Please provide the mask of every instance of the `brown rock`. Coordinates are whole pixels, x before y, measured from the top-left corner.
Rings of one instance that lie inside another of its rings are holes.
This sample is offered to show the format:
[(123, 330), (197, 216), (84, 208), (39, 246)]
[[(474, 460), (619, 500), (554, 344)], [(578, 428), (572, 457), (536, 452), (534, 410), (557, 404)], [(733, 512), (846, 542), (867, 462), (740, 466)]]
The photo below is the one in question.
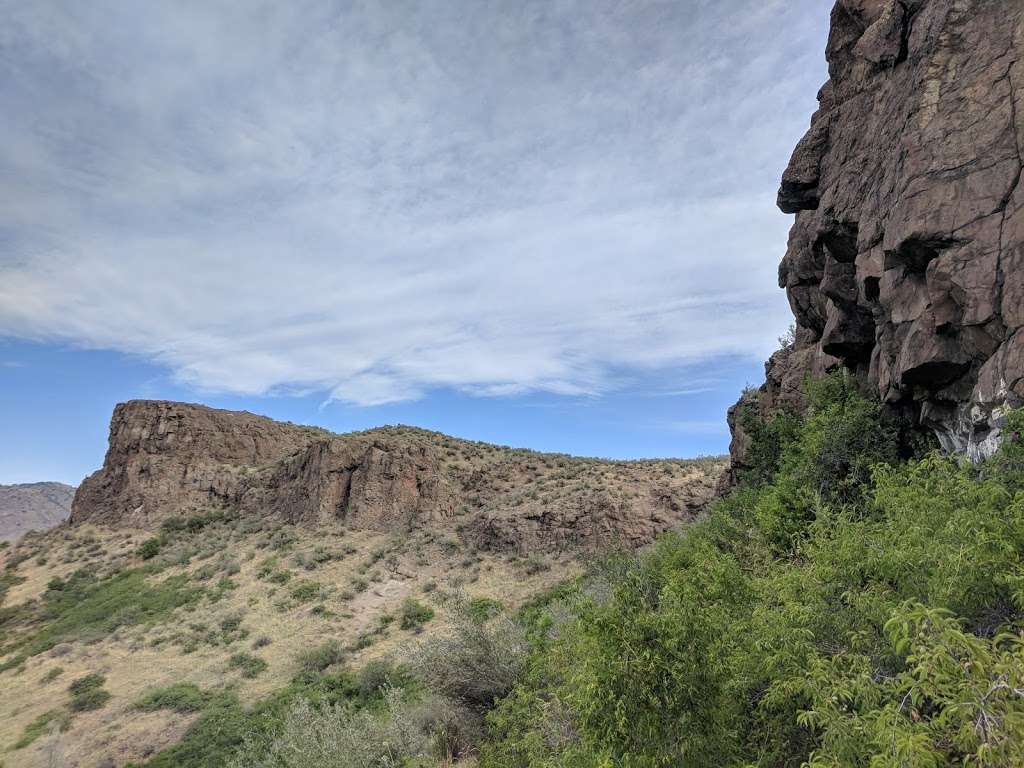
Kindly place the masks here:
[[(1021, 360), (1016, 339), (1024, 321), (1024, 192), (1020, 185), (1024, 131), (1024, 2), (979, 0), (841, 0), (834, 6), (827, 50), (830, 78), (819, 94), (820, 106), (781, 180), (778, 207), (797, 216), (779, 274), (800, 329), (796, 349), (773, 357), (755, 406), (767, 415), (784, 399), (779, 383), (822, 372), (831, 355), (856, 374), (866, 389), (901, 411), (916, 413), (921, 424), (936, 433), (945, 448), (979, 457), (994, 451), (1005, 407), (1020, 405)], [(741, 462), (745, 437), (734, 433), (734, 462)]]
[(634, 547), (651, 541), (657, 534), (691, 520), (707, 506), (725, 463), (676, 461), (617, 462), (544, 454), (466, 441), (410, 427), (389, 427), (344, 435), (273, 421), (264, 417), (179, 403), (135, 401), (115, 407), (110, 430), (110, 446), (102, 468), (84, 481), (74, 501), (71, 521), (155, 528), (170, 517), (217, 509), (244, 516), (273, 516), (291, 523), (313, 526), (338, 519), (353, 528), (398, 533), (427, 528), (463, 536), (481, 548), (528, 551), (600, 547), (617, 541)]

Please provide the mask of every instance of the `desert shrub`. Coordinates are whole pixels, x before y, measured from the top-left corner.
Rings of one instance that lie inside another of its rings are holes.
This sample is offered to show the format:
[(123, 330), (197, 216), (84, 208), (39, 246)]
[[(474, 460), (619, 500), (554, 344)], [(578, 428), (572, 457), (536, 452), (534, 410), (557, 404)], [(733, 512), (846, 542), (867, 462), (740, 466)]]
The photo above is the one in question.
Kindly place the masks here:
[(500, 601), (486, 597), (479, 597), (469, 600), (466, 606), (466, 610), (470, 617), (479, 622), (484, 622), (500, 614), (503, 610), (503, 606)]
[(419, 602), (412, 598), (407, 598), (403, 601), (400, 611), (400, 627), (404, 630), (411, 630), (418, 629), (433, 618), (434, 614), (433, 609)]
[(143, 542), (138, 549), (138, 556), (144, 560), (149, 560), (159, 554), (161, 547), (161, 541), (157, 538), (150, 538)]
[(240, 652), (232, 655), (229, 659), (228, 664), (230, 668), (239, 670), (242, 676), (249, 679), (254, 678), (267, 669), (267, 662), (260, 658), (244, 652)]
[(253, 734), (229, 765), (233, 768), (319, 768), (330, 765), (334, 768), (384, 768), (426, 763), (458, 756), (462, 750), (466, 729), (457, 710), (437, 698), (407, 699), (399, 689), (387, 688), (381, 711), (358, 709), (349, 705), (328, 703), (317, 706), (304, 699), (295, 703), (285, 717), (283, 725), (267, 749), (261, 734)]
[(476, 620), (463, 601), (456, 601), (452, 607), (452, 628), (423, 641), (411, 654), (410, 667), (414, 675), (429, 689), (473, 711), (481, 714), (509, 692), (522, 671), (526, 656), (527, 646), (523, 627), (510, 619), (500, 616), (495, 621), (485, 624)]
[(167, 687), (150, 690), (135, 704), (136, 708), (143, 711), (154, 711), (166, 709), (181, 713), (186, 713), (200, 711), (211, 699), (210, 695), (202, 691), (194, 683), (178, 683)]
[(75, 680), (68, 688), (70, 695), (69, 709), (74, 712), (90, 711), (102, 708), (111, 699), (111, 694), (104, 689), (105, 677), (98, 673), (92, 673)]
[(301, 669), (305, 671), (321, 672), (333, 665), (340, 663), (344, 658), (344, 650), (337, 640), (331, 639), (314, 648), (308, 649), (298, 654), (297, 661)]
[(323, 589), (322, 585), (318, 582), (314, 581), (303, 581), (293, 586), (290, 592), (292, 598), (299, 602), (307, 602), (315, 599), (319, 597)]
[(63, 667), (59, 666), (54, 666), (41, 678), (41, 682), (45, 684), (53, 681), (64, 673)]
[(394, 687), (405, 679), (405, 673), (397, 670), (386, 660), (371, 660), (360, 669), (356, 677), (356, 683), (362, 696), (368, 698), (378, 693), (389, 686)]

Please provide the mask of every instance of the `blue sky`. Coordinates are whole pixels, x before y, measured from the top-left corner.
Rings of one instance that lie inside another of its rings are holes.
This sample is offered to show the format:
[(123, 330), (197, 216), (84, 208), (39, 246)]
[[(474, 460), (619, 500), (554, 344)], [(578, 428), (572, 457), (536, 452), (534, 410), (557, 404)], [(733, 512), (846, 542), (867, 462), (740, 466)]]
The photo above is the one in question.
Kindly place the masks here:
[(823, 80), (828, 7), (819, 0), (569, 0), (370, 2), (73, 2), (0, 0), (0, 113), (0, 483), (52, 479), (76, 482), (102, 461), (107, 421), (114, 403), (139, 396), (197, 401), (345, 430), (402, 421), (472, 438), (593, 455), (630, 457), (723, 452), (728, 444), (723, 412), (744, 384), (762, 379), (762, 362), (790, 321), (775, 275), (790, 221), (773, 207), (778, 178), (809, 119)]

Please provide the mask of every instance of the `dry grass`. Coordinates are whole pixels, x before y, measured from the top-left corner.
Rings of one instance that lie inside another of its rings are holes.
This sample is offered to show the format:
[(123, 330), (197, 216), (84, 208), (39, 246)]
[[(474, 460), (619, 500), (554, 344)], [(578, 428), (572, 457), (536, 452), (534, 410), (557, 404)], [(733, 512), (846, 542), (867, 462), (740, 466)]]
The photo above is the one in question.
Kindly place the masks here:
[[(299, 670), (298, 654), (334, 638), (348, 649), (345, 662), (355, 668), (374, 658), (390, 656), (401, 662), (412, 634), (381, 618), (396, 615), (408, 596), (430, 605), (437, 612), (425, 631), (443, 630), (447, 625), (443, 595), (459, 588), (470, 596), (496, 598), (512, 608), (578, 570), (571, 557), (551, 559), (551, 568), (526, 576), (517, 561), (495, 555), (452, 551), (448, 540), (423, 533), (403, 537), (339, 528), (313, 531), (290, 526), (284, 529), (296, 539), (281, 552), (262, 547), (272, 531), (224, 536), (223, 546), (238, 571), (229, 577), (236, 586), (215, 602), (206, 599), (177, 610), (168, 620), (154, 626), (124, 626), (96, 644), (68, 643), (26, 660), (23, 669), (0, 672), (0, 748), (9, 748), (36, 717), (67, 702), (67, 682), (94, 671), (103, 674), (112, 699), (101, 710), (76, 714), (68, 731), (54, 736), (67, 768), (90, 768), (111, 757), (115, 766), (139, 760), (177, 741), (196, 715), (163, 711), (143, 713), (133, 707), (149, 689), (190, 681), (204, 690), (234, 689), (243, 702), (253, 702), (286, 685)], [(38, 565), (34, 556), (21, 562), (16, 571), (26, 580), (10, 589), (4, 605), (9, 607), (40, 597), (53, 576), (65, 576), (84, 564), (103, 570), (133, 552), (151, 534), (141, 531), (110, 531), (86, 527), (71, 531), (58, 528), (32, 545), (47, 552), (46, 565)], [(289, 598), (291, 582), (281, 586), (257, 577), (262, 562), (275, 554), (281, 567), (295, 570), (297, 580), (313, 580), (322, 585), (322, 599), (298, 601)], [(228, 633), (228, 644), (199, 643), (189, 654), (175, 638), (188, 635), (192, 624), (218, 630), (223, 622), (241, 616), (241, 632)], [(54, 740), (45, 735), (27, 748), (2, 754), (4, 768), (27, 768), (45, 764)], [(198, 585), (214, 586), (220, 575), (198, 582), (195, 574), (226, 552), (213, 552), (183, 565), (169, 565), (158, 577), (188, 572)], [(264, 659), (269, 667), (254, 679), (246, 679), (228, 664), (230, 655), (243, 651)], [(360, 578), (367, 587), (347, 600), (345, 592)], [(43, 677), (57, 665), (65, 672), (47, 683)], [(320, 561), (309, 571), (295, 565), (296, 560)], [(341, 555), (324, 561), (324, 549)], [(11, 555), (10, 551), (0, 555), (0, 568)], [(80, 559), (62, 562), (69, 551)], [(357, 648), (361, 637), (371, 640), (365, 647)], [(94, 538), (104, 555), (92, 544), (80, 544)]]

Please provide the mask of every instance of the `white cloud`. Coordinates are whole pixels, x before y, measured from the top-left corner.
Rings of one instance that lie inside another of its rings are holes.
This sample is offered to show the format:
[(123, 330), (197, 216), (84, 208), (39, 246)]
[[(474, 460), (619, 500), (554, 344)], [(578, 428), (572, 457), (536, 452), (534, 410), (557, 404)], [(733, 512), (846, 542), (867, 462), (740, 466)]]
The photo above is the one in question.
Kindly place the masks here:
[(440, 386), (488, 396), (533, 391), (594, 395), (620, 385), (624, 371), (657, 371), (727, 355), (764, 356), (787, 321), (788, 311), (773, 282), (788, 223), (772, 206), (777, 177), (808, 116), (819, 79), (825, 15), (816, 0), (691, 2), (356, 3), (97, 3), (1, 1), (0, 60), (12, 74), (0, 86), (0, 334), (63, 341), (144, 354), (196, 388), (252, 394), (284, 389), (325, 391), (327, 397), (368, 405), (413, 398)]

